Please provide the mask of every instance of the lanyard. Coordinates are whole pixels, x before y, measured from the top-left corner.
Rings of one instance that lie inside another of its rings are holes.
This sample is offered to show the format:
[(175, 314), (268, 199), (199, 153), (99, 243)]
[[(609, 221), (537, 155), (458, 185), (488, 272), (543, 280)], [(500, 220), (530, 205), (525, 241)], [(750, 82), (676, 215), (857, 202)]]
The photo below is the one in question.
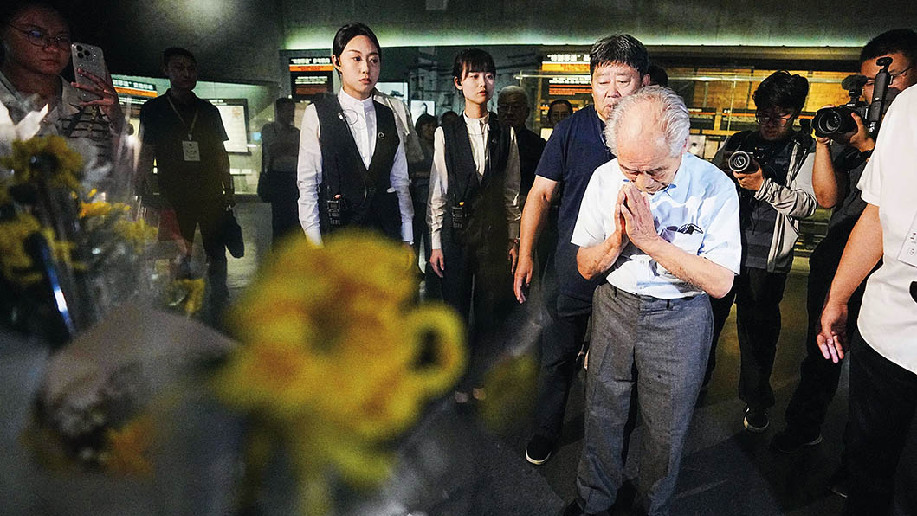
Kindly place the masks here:
[[(191, 124), (189, 129), (188, 127), (188, 141), (193, 141), (192, 135), (198, 116), (198, 111), (195, 107), (194, 115)], [(172, 109), (178, 117), (184, 126), (187, 127), (187, 124), (184, 119), (175, 106), (171, 99), (171, 95), (166, 95), (168, 101)]]

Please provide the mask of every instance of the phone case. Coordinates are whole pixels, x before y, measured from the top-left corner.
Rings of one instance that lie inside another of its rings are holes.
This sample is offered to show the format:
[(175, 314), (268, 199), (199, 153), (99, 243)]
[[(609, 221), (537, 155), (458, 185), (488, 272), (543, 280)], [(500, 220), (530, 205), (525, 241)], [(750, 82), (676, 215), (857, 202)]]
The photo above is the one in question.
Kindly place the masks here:
[[(73, 42), (71, 46), (75, 80), (79, 84), (85, 84), (94, 87), (94, 83), (88, 78), (81, 75), (76, 71), (80, 68), (104, 80), (108, 77), (108, 72), (105, 63), (103, 53), (101, 48), (89, 44)], [(86, 101), (97, 100), (101, 97), (93, 93), (80, 89), (81, 100)]]

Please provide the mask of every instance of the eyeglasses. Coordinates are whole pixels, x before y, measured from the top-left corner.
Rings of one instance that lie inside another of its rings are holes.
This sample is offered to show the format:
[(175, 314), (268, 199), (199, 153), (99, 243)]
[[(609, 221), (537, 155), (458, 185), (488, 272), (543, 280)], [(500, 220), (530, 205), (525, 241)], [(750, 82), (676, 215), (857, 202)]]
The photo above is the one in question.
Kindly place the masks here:
[(794, 118), (794, 114), (792, 113), (784, 115), (771, 114), (765, 113), (756, 113), (755, 115), (756, 121), (760, 124), (769, 123), (774, 123), (778, 125), (785, 125), (789, 122)]
[[(890, 83), (894, 82), (897, 78), (902, 76), (906, 76), (913, 66), (909, 66), (898, 72), (894, 73), (889, 72), (889, 77), (890, 77), (889, 81)], [(875, 77), (867, 79), (865, 85), (871, 87), (875, 85)]]
[(54, 47), (61, 49), (69, 49), (71, 43), (71, 39), (70, 35), (65, 33), (54, 36), (47, 34), (41, 29), (35, 27), (24, 29), (10, 24), (9, 27), (14, 29), (23, 34), (28, 42), (41, 48)]

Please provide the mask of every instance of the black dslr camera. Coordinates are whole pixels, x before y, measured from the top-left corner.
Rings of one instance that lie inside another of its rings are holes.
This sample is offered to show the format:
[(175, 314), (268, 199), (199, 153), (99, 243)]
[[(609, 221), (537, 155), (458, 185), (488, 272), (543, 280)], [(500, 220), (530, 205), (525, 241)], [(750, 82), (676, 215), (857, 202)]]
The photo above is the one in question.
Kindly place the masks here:
[(821, 108), (813, 118), (813, 128), (817, 136), (833, 138), (846, 133), (856, 131), (856, 123), (851, 114), (856, 113), (865, 120), (869, 104), (859, 99), (866, 81), (866, 77), (856, 74), (845, 78), (842, 84), (844, 88), (848, 90), (850, 101), (846, 104), (841, 106)]
[(732, 153), (728, 159), (727, 165), (733, 172), (748, 173), (752, 172), (758, 167), (758, 162), (753, 152), (738, 150)]
[(869, 104), (859, 100), (868, 78), (861, 75), (851, 75), (844, 79), (842, 86), (847, 89), (850, 99), (848, 103), (842, 106), (823, 108), (817, 111), (811, 123), (817, 137), (836, 138), (844, 134), (856, 131), (856, 123), (851, 114), (857, 113), (863, 120), (870, 135), (875, 137), (878, 132), (882, 117), (888, 105), (886, 94), (891, 78), (888, 68), (892, 61), (888, 56), (879, 59), (876, 63), (881, 69), (875, 78), (875, 85), (872, 98)]

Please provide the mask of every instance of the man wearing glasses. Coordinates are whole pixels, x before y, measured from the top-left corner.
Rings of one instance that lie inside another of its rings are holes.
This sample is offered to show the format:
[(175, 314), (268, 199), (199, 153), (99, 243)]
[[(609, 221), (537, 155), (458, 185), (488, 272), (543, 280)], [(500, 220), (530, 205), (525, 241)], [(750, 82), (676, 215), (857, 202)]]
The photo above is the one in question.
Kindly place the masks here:
[[(798, 235), (798, 220), (815, 212), (816, 202), (811, 183), (811, 164), (805, 160), (812, 146), (812, 137), (793, 130), (793, 123), (803, 109), (809, 88), (807, 80), (801, 76), (778, 71), (766, 78), (753, 94), (758, 124), (758, 131), (742, 131), (731, 136), (714, 158), (714, 164), (725, 170), (734, 180), (739, 193), (739, 208), (742, 248), (741, 270), (730, 293), (722, 299), (711, 299), (714, 313), (714, 344), (708, 361), (706, 381), (711, 376), (715, 361), (715, 345), (734, 301), (737, 306), (737, 327), (741, 359), (738, 396), (746, 403), (744, 425), (749, 432), (761, 433), (769, 426), (767, 411), (775, 402), (770, 380), (780, 329), (780, 304), (793, 258), (793, 248)], [(739, 171), (729, 158), (735, 151), (745, 151), (752, 157), (750, 167)]]

